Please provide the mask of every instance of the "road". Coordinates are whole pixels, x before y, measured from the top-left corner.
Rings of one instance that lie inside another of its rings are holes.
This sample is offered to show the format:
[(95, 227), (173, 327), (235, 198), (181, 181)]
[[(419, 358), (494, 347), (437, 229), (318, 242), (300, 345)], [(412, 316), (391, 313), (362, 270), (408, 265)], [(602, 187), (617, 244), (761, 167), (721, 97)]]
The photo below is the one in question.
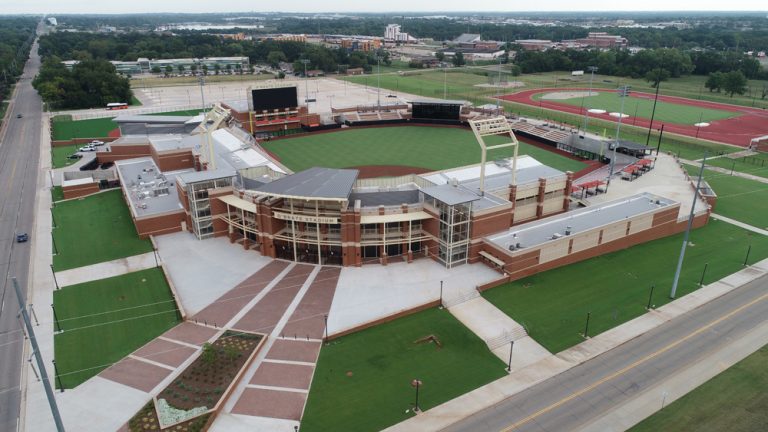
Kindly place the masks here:
[[(17, 321), (18, 303), (10, 278), (16, 276), (26, 294), (29, 279), (30, 243), (15, 243), (15, 233), (20, 232), (32, 233), (34, 220), (34, 206), (39, 164), (42, 117), (42, 101), (31, 85), (31, 81), (39, 69), (40, 61), (36, 42), (32, 47), (32, 53), (17, 88), (15, 101), (12, 105), (5, 135), (0, 145), (0, 432), (16, 432), (20, 403), (20, 382), (24, 336)], [(24, 118), (18, 119), (16, 114), (22, 114)]]
[(701, 307), (666, 323), (645, 334), (599, 356), (484, 410), (446, 429), (448, 431), (538, 431), (564, 431), (577, 429), (678, 372), (697, 360), (737, 339), (752, 329), (768, 320), (768, 276), (765, 276)]

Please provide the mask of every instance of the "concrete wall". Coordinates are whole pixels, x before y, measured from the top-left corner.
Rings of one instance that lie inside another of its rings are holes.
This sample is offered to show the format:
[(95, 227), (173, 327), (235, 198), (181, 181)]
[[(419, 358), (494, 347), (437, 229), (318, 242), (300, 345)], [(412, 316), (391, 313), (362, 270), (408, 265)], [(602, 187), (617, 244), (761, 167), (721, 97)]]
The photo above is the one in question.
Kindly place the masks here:
[(176, 211), (157, 215), (134, 219), (134, 223), (140, 238), (147, 238), (151, 235), (162, 235), (182, 231), (182, 223), (185, 219), (185, 213), (182, 209)]

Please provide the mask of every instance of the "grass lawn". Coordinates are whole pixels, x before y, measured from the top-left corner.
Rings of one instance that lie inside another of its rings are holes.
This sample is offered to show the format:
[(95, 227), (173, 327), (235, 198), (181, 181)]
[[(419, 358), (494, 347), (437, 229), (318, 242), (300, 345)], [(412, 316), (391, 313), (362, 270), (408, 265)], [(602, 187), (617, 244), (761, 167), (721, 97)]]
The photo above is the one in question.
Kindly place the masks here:
[(148, 114), (146, 115), (161, 116), (194, 116), (202, 112), (202, 109), (193, 109), (191, 110), (184, 110), (167, 112)]
[[(656, 285), (652, 302), (658, 307), (670, 301), (669, 294), (683, 237), (683, 233), (545, 272), (491, 289), (483, 294), (489, 301), (525, 327), (531, 336), (554, 354), (582, 342), (587, 312), (591, 312), (588, 335), (593, 336), (610, 329), (645, 313), (651, 286)], [(768, 257), (768, 238), (720, 221), (710, 220), (708, 225), (692, 232), (686, 254), (677, 293), (679, 297), (696, 290), (705, 264), (709, 263), (704, 282), (709, 283), (741, 269), (749, 245), (751, 244), (750, 264)]]
[[(768, 191), (768, 184), (725, 174), (705, 169), (704, 178), (712, 188), (718, 196), (714, 211), (716, 213), (762, 229), (768, 229)], [(698, 176), (699, 166), (685, 165), (686, 168), (691, 176)]]
[[(363, 129), (350, 129), (338, 132), (312, 135), (273, 141), (265, 141), (261, 143), (264, 148), (278, 156), (281, 162), (294, 171), (298, 171), (315, 166), (322, 166), (332, 168), (341, 168), (368, 165), (404, 165), (436, 170), (472, 164), (480, 162), (480, 149), (471, 131), (454, 128), (443, 128), (416, 126)], [(583, 163), (522, 142), (518, 154), (528, 154), (544, 164), (563, 171), (570, 170), (575, 172), (585, 167)], [(489, 152), (488, 160), (503, 156), (511, 156), (512, 148), (506, 148)], [(504, 142), (502, 137), (498, 142)]]
[(57, 201), (63, 200), (64, 198), (63, 190), (61, 186), (55, 186), (51, 188), (52, 199), (54, 202)]
[(764, 153), (759, 153), (755, 155), (742, 157), (734, 159), (728, 158), (717, 158), (707, 160), (707, 165), (714, 166), (749, 174), (768, 178), (768, 154)]
[[(415, 389), (410, 385), (413, 379), (422, 380), (418, 404), (424, 411), (506, 375), (505, 364), (492, 354), (483, 342), (445, 310), (434, 308), (340, 338), (321, 349), (301, 427), (301, 431), (376, 431), (414, 416), (406, 411), (412, 408), (415, 400)], [(433, 334), (441, 343), (442, 348), (431, 342), (416, 344), (414, 341)]]
[(161, 270), (154, 268), (110, 278), (70, 286), (54, 291), (54, 306), (62, 332), (54, 335), (55, 358), (62, 384), (66, 388), (73, 388), (180, 322), (169, 287)]
[(120, 190), (112, 190), (80, 199), (59, 203), (52, 210), (57, 227), (53, 229), (53, 235), (58, 253), (53, 258), (54, 270), (59, 271), (135, 255), (153, 251), (150, 241), (139, 238)]
[(80, 160), (77, 159), (68, 159), (67, 156), (77, 152), (78, 148), (83, 145), (67, 145), (65, 146), (58, 146), (52, 147), (52, 168), (60, 168), (75, 164)]
[(765, 390), (768, 386), (768, 345), (759, 350), (650, 417), (631, 428), (628, 432), (676, 431), (719, 432), (719, 431), (742, 432), (764, 431), (768, 422), (768, 394)]
[(53, 117), (52, 121), (53, 133), (52, 140), (67, 140), (75, 138), (100, 138), (109, 136), (109, 132), (118, 128), (117, 123), (112, 121), (113, 117), (100, 118), (74, 121), (62, 115), (62, 118)]
[[(724, 119), (739, 116), (738, 112), (711, 109), (659, 101), (656, 107), (655, 119), (659, 121), (678, 124), (692, 125), (700, 121), (710, 121)], [(560, 103), (572, 106), (601, 109), (611, 112), (617, 112), (621, 110), (621, 98), (614, 92), (597, 92), (597, 95), (584, 98), (576, 97), (568, 99), (549, 100), (547, 102)], [(628, 124), (634, 117), (650, 119), (652, 113), (654, 100), (644, 97), (637, 97), (631, 95), (624, 100), (624, 113), (629, 115)], [(532, 96), (535, 101), (541, 100), (545, 93), (538, 93)]]
[[(436, 98), (443, 98), (445, 93), (446, 99), (463, 99), (478, 102), (485, 103), (485, 96), (491, 96), (495, 94), (496, 90), (476, 86), (476, 84), (488, 83), (488, 77), (465, 70), (451, 70), (447, 72), (434, 70), (415, 70), (406, 75), (393, 74), (380, 76), (380, 82), (381, 88), (422, 96)], [(354, 83), (376, 88), (378, 79), (375, 75), (344, 77), (343, 79)], [(408, 68), (402, 70), (408, 72)]]

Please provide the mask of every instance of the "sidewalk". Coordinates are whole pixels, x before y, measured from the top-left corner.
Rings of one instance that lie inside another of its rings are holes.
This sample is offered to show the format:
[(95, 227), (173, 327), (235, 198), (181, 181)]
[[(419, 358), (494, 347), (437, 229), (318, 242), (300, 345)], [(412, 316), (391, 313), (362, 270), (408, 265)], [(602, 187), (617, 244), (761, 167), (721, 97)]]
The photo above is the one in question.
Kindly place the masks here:
[(386, 429), (386, 431), (436, 431), (447, 427), (482, 409), (488, 408), (515, 394), (532, 387), (541, 382), (589, 360), (634, 338), (674, 318), (678, 317), (768, 273), (768, 258), (692, 293), (608, 331), (600, 334), (580, 344), (562, 352), (545, 358), (535, 363), (514, 372), (507, 376), (427, 411), (417, 416)]
[(56, 276), (59, 286), (62, 287), (118, 276), (129, 273), (156, 267), (159, 261), (159, 257), (153, 252), (148, 252), (143, 254), (128, 257), (82, 267), (56, 272)]
[[(759, 182), (768, 184), (768, 178), (740, 172), (738, 171), (732, 171), (729, 169), (707, 165), (706, 164), (706, 169), (720, 173), (727, 174), (733, 176), (739, 177)], [(679, 159), (680, 162), (688, 165), (699, 166), (701, 165), (700, 161), (694, 161), (683, 159)]]
[(720, 220), (739, 227), (752, 232), (763, 235), (768, 236), (768, 231), (762, 229), (724, 216), (714, 213), (711, 216), (712, 218)]

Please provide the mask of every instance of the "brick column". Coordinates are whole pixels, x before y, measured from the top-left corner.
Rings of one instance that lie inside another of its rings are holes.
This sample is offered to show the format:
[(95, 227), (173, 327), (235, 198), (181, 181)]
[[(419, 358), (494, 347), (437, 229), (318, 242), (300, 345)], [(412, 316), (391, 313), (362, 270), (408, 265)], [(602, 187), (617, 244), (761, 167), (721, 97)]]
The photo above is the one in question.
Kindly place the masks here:
[(565, 188), (563, 204), (563, 210), (566, 211), (570, 208), (570, 196), (573, 183), (573, 172), (567, 170), (566, 174), (567, 178)]
[(539, 178), (539, 186), (537, 198), (537, 203), (536, 218), (538, 219), (542, 218), (544, 209), (543, 209), (545, 194), (546, 182), (546, 178)]

